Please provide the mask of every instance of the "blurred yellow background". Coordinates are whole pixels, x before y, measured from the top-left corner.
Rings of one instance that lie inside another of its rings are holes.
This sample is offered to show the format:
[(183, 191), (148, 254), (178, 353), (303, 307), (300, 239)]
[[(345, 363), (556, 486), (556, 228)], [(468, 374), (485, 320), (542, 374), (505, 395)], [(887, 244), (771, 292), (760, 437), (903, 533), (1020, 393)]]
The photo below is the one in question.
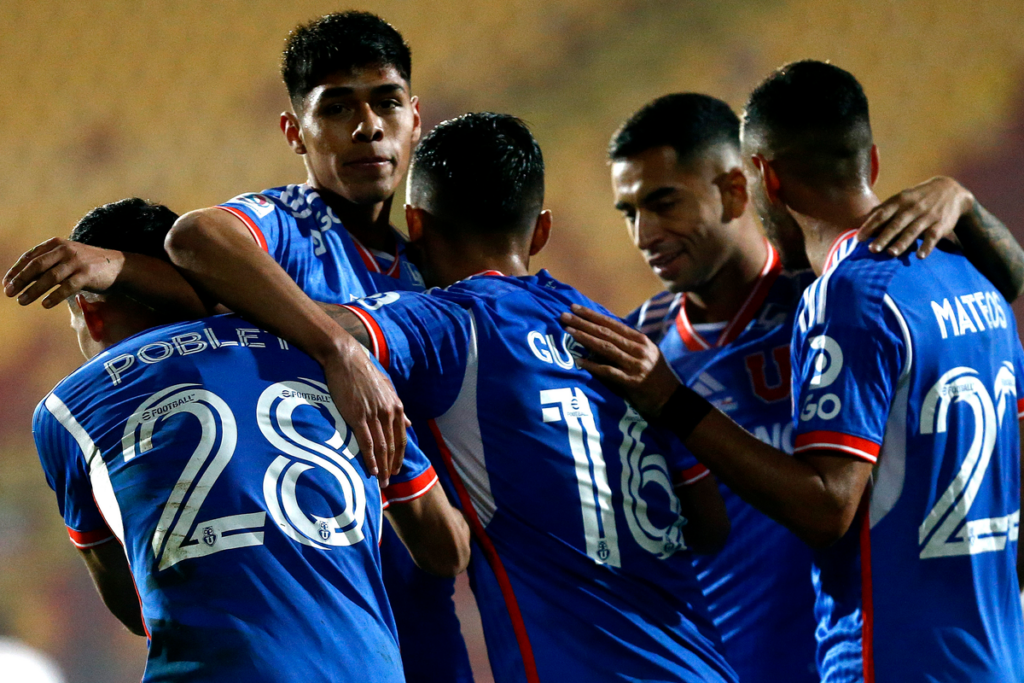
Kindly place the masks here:
[[(549, 204), (556, 221), (552, 243), (536, 262), (623, 315), (657, 290), (657, 283), (627, 238), (623, 224), (611, 205), (605, 148), (615, 126), (645, 102), (669, 91), (701, 91), (741, 107), (749, 90), (773, 68), (796, 58), (829, 59), (858, 76), (870, 98), (875, 135), (882, 154), (881, 196), (940, 173), (957, 176), (1019, 235), (1024, 235), (1024, 3), (1014, 0), (965, 3), (949, 0), (779, 1), (518, 0), (504, 2), (395, 0), (358, 6), (382, 15), (402, 32), (414, 50), (413, 91), (420, 96), (425, 128), (465, 111), (513, 112), (530, 123), (546, 154)], [(179, 212), (224, 201), (236, 194), (304, 180), (302, 164), (285, 145), (276, 122), (287, 101), (277, 66), (285, 35), (296, 23), (349, 6), (309, 1), (126, 1), (53, 3), (6, 0), (0, 5), (0, 64), (4, 98), (0, 105), (0, 265), (5, 270), (24, 250), (54, 234), (65, 236), (78, 218), (95, 205), (135, 194), (162, 202)], [(6, 299), (0, 305), (0, 388), (0, 633), (18, 637), (56, 657), (72, 681), (118, 683), (141, 678), (146, 643), (120, 629), (101, 605), (66, 536), (35, 456), (30, 433), (31, 410), (52, 386), (81, 362), (63, 310), (24, 309)], [(482, 640), (472, 624), (466, 626), (477, 666), (485, 666)]]

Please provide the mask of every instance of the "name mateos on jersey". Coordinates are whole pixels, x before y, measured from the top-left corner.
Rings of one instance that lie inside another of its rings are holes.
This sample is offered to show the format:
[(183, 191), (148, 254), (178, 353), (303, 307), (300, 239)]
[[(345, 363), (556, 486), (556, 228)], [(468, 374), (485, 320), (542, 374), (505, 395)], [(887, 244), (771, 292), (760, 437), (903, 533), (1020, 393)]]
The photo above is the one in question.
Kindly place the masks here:
[(963, 295), (949, 299), (945, 298), (940, 302), (930, 301), (943, 340), (948, 338), (950, 331), (955, 338), (968, 333), (978, 333), (990, 329), (1007, 327), (1007, 318), (1001, 306), (1002, 297), (994, 291), (987, 291)]

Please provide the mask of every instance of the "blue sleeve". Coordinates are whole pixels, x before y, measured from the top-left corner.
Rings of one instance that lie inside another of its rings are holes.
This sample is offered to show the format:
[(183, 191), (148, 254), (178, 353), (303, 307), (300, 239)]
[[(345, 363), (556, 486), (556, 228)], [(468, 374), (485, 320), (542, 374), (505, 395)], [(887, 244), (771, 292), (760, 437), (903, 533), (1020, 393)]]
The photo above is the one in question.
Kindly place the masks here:
[(816, 281), (805, 293), (799, 307), (792, 351), (794, 430), (794, 453), (820, 449), (836, 451), (874, 463), (877, 459), (896, 386), (903, 372), (907, 350), (901, 325), (902, 316), (872, 271), (865, 269), (850, 269), (843, 273), (835, 272)]
[(429, 294), (412, 292), (386, 292), (354, 301), (346, 307), (359, 317), (370, 334), (373, 354), (388, 372), (411, 420), (429, 420), (444, 414), (455, 401), (461, 389), (468, 357), (476, 343), (472, 314), (461, 306)]
[(700, 463), (692, 453), (681, 443), (676, 439), (672, 439), (666, 457), (667, 464), (674, 488), (690, 485), (708, 476), (710, 472), (707, 467)]
[(49, 485), (56, 493), (58, 508), (63, 518), (72, 542), (80, 549), (98, 545), (114, 538), (95, 503), (91, 484), (82, 450), (70, 432), (55, 417), (47, 406), (47, 401), (54, 402), (49, 395), (46, 400), (37, 407), (33, 419), (33, 434), (43, 471)]
[(427, 457), (420, 449), (416, 435), (413, 429), (409, 428), (405, 456), (399, 472), (391, 476), (389, 485), (383, 492), (386, 505), (393, 503), (400, 503), (416, 499), (428, 492), (438, 481), (437, 475)]
[(267, 252), (279, 262), (289, 222), (295, 220), (274, 199), (258, 193), (251, 193), (238, 196), (218, 206), (240, 219), (261, 249)]

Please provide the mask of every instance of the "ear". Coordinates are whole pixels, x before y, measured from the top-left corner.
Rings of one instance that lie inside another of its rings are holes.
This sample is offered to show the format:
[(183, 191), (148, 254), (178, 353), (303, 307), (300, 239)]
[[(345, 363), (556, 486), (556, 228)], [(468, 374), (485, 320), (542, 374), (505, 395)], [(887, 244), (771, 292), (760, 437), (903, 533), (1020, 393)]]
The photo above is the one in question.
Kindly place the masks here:
[(541, 251), (548, 241), (552, 224), (552, 215), (550, 210), (543, 210), (538, 216), (531, 239), (529, 255), (531, 256), (535, 255)]
[(418, 96), (413, 96), (410, 101), (413, 113), (413, 122), (412, 147), (415, 147), (419, 141), (421, 136), (421, 128), (422, 124), (420, 112)]
[(306, 149), (303, 142), (301, 130), (297, 115), (291, 111), (281, 112), (280, 119), (280, 127), (290, 148), (297, 154), (302, 155), (306, 154)]
[(82, 313), (83, 319), (89, 332), (91, 338), (95, 341), (99, 342), (103, 340), (105, 328), (105, 322), (102, 313), (102, 304), (88, 301), (81, 293), (75, 296), (75, 301)]
[(763, 155), (757, 154), (752, 157), (752, 162), (759, 173), (760, 173), (767, 197), (770, 203), (775, 204), (781, 201), (779, 196), (781, 183), (777, 174), (771, 163)]
[(746, 210), (749, 199), (746, 174), (739, 168), (734, 168), (715, 180), (720, 190), (723, 208), (722, 222), (730, 222), (742, 216)]
[(870, 178), (870, 186), (873, 187), (877, 180), (880, 167), (880, 157), (877, 145), (872, 145), (870, 156), (871, 165)]
[(423, 209), (409, 204), (405, 204), (405, 214), (410, 243), (416, 243), (423, 237)]

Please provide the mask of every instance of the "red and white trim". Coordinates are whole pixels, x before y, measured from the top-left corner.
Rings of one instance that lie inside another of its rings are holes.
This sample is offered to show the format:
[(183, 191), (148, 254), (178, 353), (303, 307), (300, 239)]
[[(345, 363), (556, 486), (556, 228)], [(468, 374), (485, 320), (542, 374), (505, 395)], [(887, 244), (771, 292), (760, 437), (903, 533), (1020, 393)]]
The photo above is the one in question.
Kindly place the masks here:
[(488, 270), (484, 270), (474, 274), (469, 277), (486, 276), (495, 276), (504, 277), (503, 273), (497, 270), (490, 269)]
[(353, 235), (350, 232), (349, 235), (366, 268), (371, 272), (397, 278), (400, 273), (400, 257), (396, 238), (396, 246), (392, 264), (385, 273), (372, 251), (367, 248)]
[(837, 236), (830, 247), (825, 260), (822, 273), (828, 272), (853, 250), (852, 248), (840, 251), (840, 247), (848, 240), (856, 235), (857, 229), (851, 229)]
[(382, 491), (382, 503), (386, 507), (393, 503), (402, 503), (411, 501), (421, 497), (436, 485), (439, 478), (431, 465), (426, 470), (411, 480), (405, 482), (393, 483)]
[(116, 539), (109, 528), (104, 527), (100, 529), (88, 532), (79, 532), (67, 526), (67, 530), (71, 541), (76, 548), (83, 549), (94, 547)]
[(1018, 419), (1024, 418), (1024, 398), (1022, 398), (1017, 400), (1017, 407)]
[(769, 241), (765, 239), (767, 253), (765, 262), (752, 289), (747, 298), (713, 344), (704, 339), (694, 328), (688, 319), (686, 312), (686, 294), (682, 295), (675, 323), (678, 332), (686, 347), (691, 351), (698, 351), (717, 347), (721, 348), (733, 342), (747, 326), (759, 310), (782, 269), (781, 261), (776, 251)]
[(673, 478), (673, 487), (676, 488), (693, 484), (705, 478), (710, 475), (710, 471), (703, 465), (698, 463), (692, 467), (676, 472)]
[(834, 450), (857, 457), (873, 464), (877, 462), (880, 445), (870, 440), (838, 432), (821, 430), (803, 433), (795, 437), (793, 454), (817, 449)]
[(540, 683), (535, 660), (526, 627), (511, 582), (495, 547), (485, 530), (465, 484), (457, 471), (452, 454), (436, 421), (430, 420), (428, 424), (454, 486), (462, 508), (471, 529), (479, 545), (493, 572), (505, 602), (523, 662), (526, 683)]
[(237, 217), (245, 226), (259, 247), (265, 252), (269, 252), (268, 246), (265, 238), (261, 230), (251, 218), (244, 212), (234, 207), (221, 205), (216, 207), (225, 211)]
[(371, 351), (373, 355), (381, 364), (386, 370), (389, 366), (390, 356), (386, 338), (382, 330), (376, 320), (368, 313), (357, 305), (349, 304), (341, 305), (341, 307), (351, 311), (363, 324), (367, 331), (370, 337), (372, 347)]

